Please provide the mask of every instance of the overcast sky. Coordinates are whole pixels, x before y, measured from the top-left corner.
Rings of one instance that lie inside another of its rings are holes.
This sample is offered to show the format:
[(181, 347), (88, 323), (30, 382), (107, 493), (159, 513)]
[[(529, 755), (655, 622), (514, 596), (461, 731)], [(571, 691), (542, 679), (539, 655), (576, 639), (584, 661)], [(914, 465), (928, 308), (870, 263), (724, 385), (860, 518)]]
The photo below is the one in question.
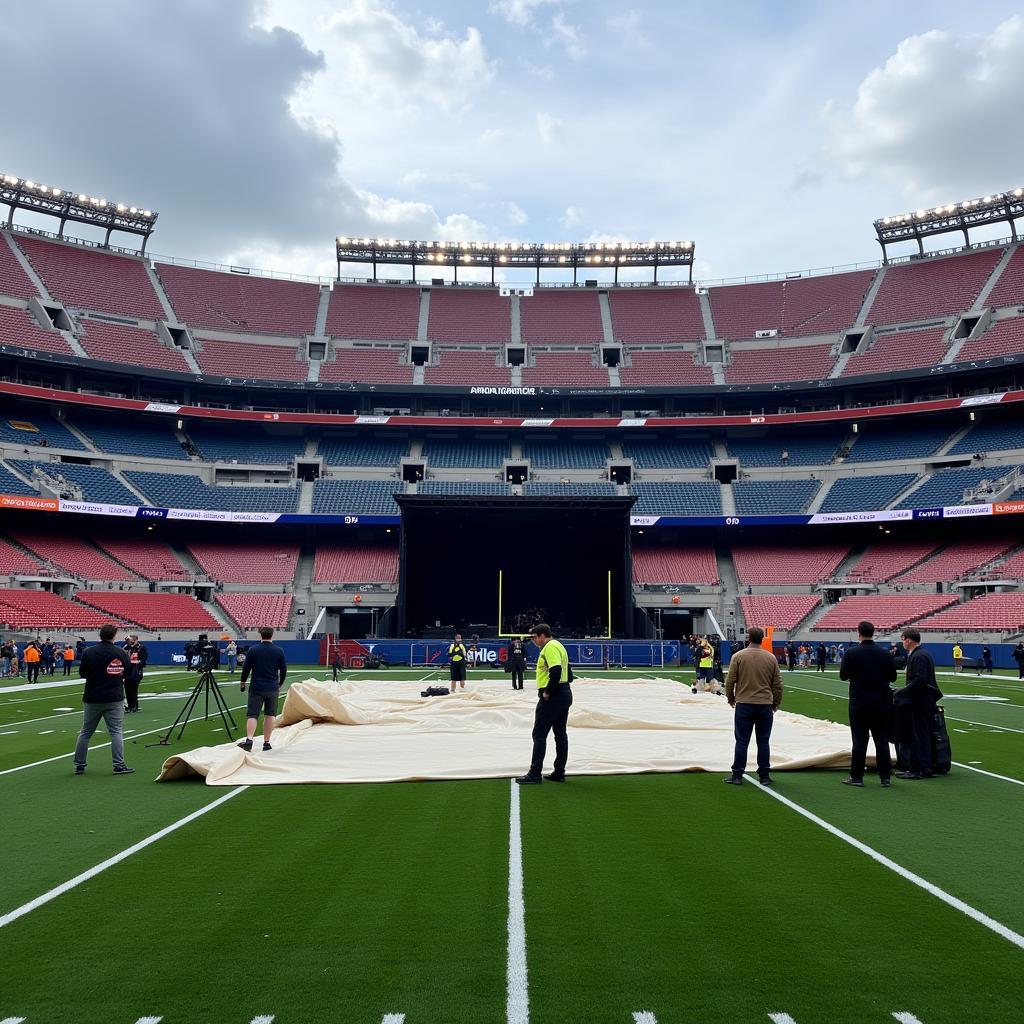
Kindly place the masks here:
[(1024, 20), (1014, 2), (816, 3), (562, 0), (453, 0), (421, 5), (403, 0), (35, 0), (0, 20), (0, 83), (9, 99), (0, 134), (0, 171), (159, 210), (155, 252), (303, 273), (334, 275), (334, 235), (535, 241), (694, 239), (700, 279), (764, 274), (878, 259), (873, 218), (1024, 185), (1024, 133), (1020, 130), (1024, 75)]

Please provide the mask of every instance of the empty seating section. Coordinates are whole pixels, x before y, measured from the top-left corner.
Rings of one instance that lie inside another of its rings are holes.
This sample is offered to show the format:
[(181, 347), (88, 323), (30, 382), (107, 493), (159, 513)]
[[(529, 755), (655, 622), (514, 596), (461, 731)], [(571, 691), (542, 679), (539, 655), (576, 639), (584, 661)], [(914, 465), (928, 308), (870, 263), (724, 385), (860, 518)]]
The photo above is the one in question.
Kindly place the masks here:
[(417, 484), (418, 494), (436, 495), (440, 494), (463, 495), (478, 495), (511, 496), (511, 491), (508, 483), (496, 481), (471, 481), (429, 480)]
[[(925, 483), (911, 492), (895, 507), (900, 508), (922, 508), (936, 506), (948, 506), (964, 504), (964, 490), (978, 486), (982, 481), (995, 479), (1010, 467), (1001, 467), (996, 469), (974, 468), (946, 469), (936, 471)], [(975, 501), (983, 502), (985, 498), (979, 497)]]
[(218, 542), (197, 542), (188, 544), (189, 552), (206, 574), (212, 579), (222, 583), (246, 584), (294, 584), (299, 551), (298, 545), (293, 543), (270, 541), (248, 541), (244, 543)]
[(166, 347), (153, 332), (126, 325), (114, 324), (94, 319), (79, 320), (80, 331), (77, 339), (90, 357), (108, 362), (127, 363), (152, 368), (191, 374), (191, 370), (180, 351)]
[(184, 460), (187, 456), (174, 433), (173, 421), (140, 417), (135, 415), (115, 419), (94, 418), (85, 413), (75, 411), (73, 415), (73, 425), (90, 439), (99, 450), (116, 454), (165, 459)]
[(21, 298), (27, 298), (37, 295), (37, 290), (18, 260), (9, 243), (7, 234), (3, 234), (0, 238), (0, 295), (11, 296)]
[(42, 330), (31, 316), (26, 308), (0, 305), (0, 344), (20, 347), (40, 351), (45, 351), (68, 355), (74, 355), (73, 351), (63, 336), (57, 330)]
[(868, 546), (860, 557), (847, 573), (846, 578), (852, 581), (879, 583), (892, 579), (930, 555), (936, 550), (937, 544), (932, 539), (919, 541), (895, 541), (879, 542)]
[(38, 491), (5, 467), (0, 467), (0, 494), (15, 495), (37, 495)]
[(409, 441), (403, 438), (349, 438), (325, 436), (319, 441), (318, 452), (326, 465), (351, 466), (397, 466), (409, 452)]
[(19, 530), (10, 532), (11, 537), (19, 544), (28, 549), (45, 562), (81, 579), (120, 582), (136, 582), (139, 578), (132, 572), (115, 562), (85, 540), (67, 535), (55, 535)]
[(5, 539), (0, 539), (0, 575), (12, 576), (17, 575), (50, 575), (49, 571), (36, 559)]
[(299, 337), (313, 333), (320, 294), (319, 286), (315, 284), (220, 272), (167, 264), (157, 264), (157, 270), (166, 293), (179, 319), (191, 326), (224, 330)]
[(928, 631), (1001, 631), (1009, 633), (1018, 633), (1024, 631), (1024, 593), (994, 593), (987, 594), (965, 603), (953, 606), (921, 620), (917, 624), (920, 629)]
[(510, 457), (510, 446), (507, 439), (495, 440), (468, 440), (428, 439), (423, 445), (422, 453), (430, 468), (500, 468), (504, 459)]
[(278, 629), (287, 628), (293, 599), (291, 594), (243, 593), (221, 593), (216, 595), (216, 601), (237, 625), (245, 629), (255, 629), (265, 625)]
[(1024, 245), (1018, 245), (1011, 256), (986, 300), (986, 305), (994, 308), (1004, 306), (1024, 304)]
[(504, 350), (492, 348), (472, 350), (439, 347), (436, 351), (437, 364), (424, 367), (424, 384), (457, 385), (475, 384), (494, 385), (510, 385), (510, 370), (504, 363)]
[(949, 438), (953, 432), (953, 428), (947, 425), (919, 426), (908, 429), (869, 426), (858, 434), (845, 461), (855, 463), (897, 460), (905, 461), (934, 454)]
[(722, 514), (721, 489), (717, 483), (679, 483), (643, 482), (631, 484), (630, 492), (638, 498), (631, 511), (635, 515), (663, 515), (714, 516)]
[(403, 492), (405, 486), (399, 481), (343, 480), (321, 480), (314, 485), (313, 514), (399, 515), (399, 508), (393, 498), (393, 494)]
[(808, 480), (784, 480), (782, 481), (736, 481), (732, 485), (737, 513), (742, 514), (786, 514), (804, 512), (821, 485), (818, 481)]
[(729, 345), (730, 361), (725, 368), (726, 382), (732, 384), (824, 379), (828, 376), (835, 362), (834, 346), (830, 343), (787, 347), (752, 348)]
[(586, 351), (538, 352), (532, 354), (533, 365), (522, 367), (522, 380), (525, 385), (584, 385), (609, 386), (609, 377), (607, 368), (602, 365), (595, 365), (598, 361), (597, 351)]
[(705, 332), (699, 299), (693, 289), (679, 287), (613, 289), (608, 293), (614, 339), (627, 344), (641, 344), (647, 342), (690, 342), (705, 338)]
[(0, 420), (0, 441), (23, 446), (36, 446), (85, 451), (85, 446), (60, 422), (47, 416), (32, 414), (20, 415), (16, 412), (6, 418)]
[(1024, 448), (1024, 420), (1020, 419), (1002, 422), (988, 422), (975, 425), (959, 440), (950, 448), (948, 454), (952, 455), (999, 451)]
[(713, 449), (709, 440), (688, 441), (625, 439), (621, 445), (624, 458), (632, 459), (636, 468), (643, 469), (707, 468), (710, 460), (713, 456)]
[(739, 459), (742, 465), (748, 467), (758, 467), (792, 465), (822, 465), (831, 463), (846, 433), (820, 426), (812, 435), (806, 433), (797, 435), (773, 434), (766, 438), (728, 438), (727, 445), (729, 454)]
[(992, 578), (1002, 578), (1024, 580), (1024, 550), (1016, 552), (1004, 561), (989, 569), (981, 575)]
[(303, 350), (294, 346), (266, 344), (253, 342), (231, 342), (199, 338), (195, 357), (203, 373), (226, 377), (236, 377), (273, 380), (305, 381), (307, 377), (308, 364), (300, 358)]
[(216, 462), (288, 464), (304, 453), (306, 440), (302, 433), (286, 435), (263, 433), (258, 426), (250, 426), (241, 431), (222, 428), (193, 420), (187, 427), (188, 435), (203, 459)]
[(710, 546), (692, 547), (634, 547), (632, 553), (634, 584), (667, 584), (717, 585), (720, 581), (714, 549)]
[(986, 540), (966, 540), (955, 543), (898, 577), (895, 583), (931, 583), (941, 581), (946, 582), (972, 576), (979, 567), (992, 561), (1020, 543), (1020, 538), (998, 537)]
[(64, 245), (28, 236), (19, 236), (17, 242), (44, 283), (50, 295), (69, 306), (113, 313), (127, 314), (154, 320), (164, 319), (165, 314), (150, 281), (143, 261), (83, 247)]
[(873, 278), (874, 270), (762, 283), (710, 288), (709, 296), (717, 337), (729, 339), (751, 338), (756, 331), (775, 329), (788, 336), (801, 336), (835, 333), (853, 324)]
[(413, 384), (414, 366), (407, 362), (403, 363), (406, 353), (405, 348), (387, 347), (344, 347), (334, 346), (335, 360), (321, 363), (319, 380), (327, 382), (369, 381)]
[(841, 478), (834, 482), (818, 510), (819, 513), (838, 513), (851, 511), (884, 510), (904, 490), (916, 479), (915, 473), (899, 474)]
[(511, 299), (502, 297), (496, 289), (452, 288), (434, 288), (430, 291), (428, 333), (428, 338), (435, 341), (490, 343), (504, 343), (511, 339)]
[(919, 367), (931, 367), (941, 363), (950, 343), (945, 339), (946, 327), (938, 327), (919, 330), (876, 335), (870, 346), (865, 352), (852, 355), (843, 369), (841, 376), (848, 377), (881, 373)]
[(848, 546), (835, 544), (815, 546), (791, 546), (735, 545), (731, 551), (739, 582), (745, 586), (782, 586), (810, 584), (830, 579), (848, 553)]
[(709, 385), (713, 383), (713, 374), (710, 366), (696, 363), (697, 353), (681, 350), (649, 350), (633, 349), (629, 351), (630, 365), (619, 365), (619, 377), (623, 385), (641, 385), (692, 386)]
[(610, 454), (607, 444), (603, 441), (585, 439), (544, 441), (527, 439), (524, 443), (523, 448), (524, 457), (529, 460), (534, 469), (603, 469)]
[(954, 362), (959, 363), (1007, 355), (1016, 355), (1024, 352), (1024, 316), (996, 321), (979, 338), (966, 342), (955, 357)]
[(866, 619), (876, 626), (876, 634), (895, 630), (958, 601), (953, 595), (901, 594), (896, 595), (860, 595), (848, 596), (832, 607), (812, 628), (814, 632), (841, 631), (856, 631), (859, 622)]
[(416, 286), (335, 285), (331, 295), (326, 323), (326, 331), (330, 336), (353, 339), (409, 341), (417, 337), (420, 303), (420, 288)]
[(137, 592), (79, 591), (76, 596), (78, 600), (103, 611), (106, 615), (149, 630), (168, 629), (207, 629), (220, 630), (221, 624), (192, 596), (183, 594)]
[(111, 473), (103, 468), (69, 463), (43, 463), (24, 460), (11, 460), (12, 464), (29, 478), (33, 478), (36, 468), (54, 484), (58, 493), (79, 490), (84, 501), (136, 506), (140, 503), (138, 497)]
[(741, 595), (740, 604), (747, 628), (756, 626), (762, 628), (770, 626), (780, 630), (791, 631), (820, 606), (820, 598), (813, 595), (767, 595)]
[(319, 583), (395, 583), (398, 579), (398, 547), (364, 545), (318, 544), (315, 555), (313, 581)]
[(148, 539), (140, 539), (99, 537), (93, 539), (94, 543), (119, 562), (130, 568), (144, 578), (153, 581), (183, 581), (189, 579), (190, 575), (169, 546), (159, 541)]
[(613, 496), (617, 494), (617, 487), (609, 482), (570, 483), (556, 482), (527, 482), (524, 487), (524, 493), (528, 496), (584, 497), (589, 496)]
[(531, 296), (520, 298), (521, 340), (527, 344), (542, 343), (600, 343), (604, 337), (598, 294), (593, 290), (540, 289)]
[(111, 615), (101, 613), (95, 609), (60, 597), (50, 591), (25, 589), (0, 590), (0, 622), (12, 629), (41, 629), (46, 628), (69, 629), (97, 629), (104, 624), (111, 621)]
[(1003, 248), (990, 248), (943, 258), (911, 262), (888, 267), (867, 316), (867, 322), (878, 325), (899, 323), (965, 312), (969, 309), (1003, 254)]
[(213, 486), (205, 484), (197, 475), (136, 471), (126, 471), (124, 475), (134, 487), (141, 491), (152, 504), (158, 507), (246, 512), (295, 512), (298, 493), (295, 487), (249, 486)]

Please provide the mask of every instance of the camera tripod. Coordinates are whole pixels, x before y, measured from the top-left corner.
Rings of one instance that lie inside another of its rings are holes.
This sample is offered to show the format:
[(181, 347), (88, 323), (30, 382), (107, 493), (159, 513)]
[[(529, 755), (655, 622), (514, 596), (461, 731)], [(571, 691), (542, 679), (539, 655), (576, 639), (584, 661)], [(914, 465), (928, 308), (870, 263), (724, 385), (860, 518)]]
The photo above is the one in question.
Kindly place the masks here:
[(156, 742), (147, 746), (169, 746), (172, 732), (180, 726), (177, 738), (180, 740), (202, 693), (205, 697), (204, 710), (204, 720), (208, 720), (210, 715), (210, 698), (212, 693), (216, 712), (219, 713), (228, 737), (232, 737), (232, 730), (237, 728), (233, 718), (215, 678), (212, 668), (204, 668), (201, 673), (184, 706), (165, 734)]

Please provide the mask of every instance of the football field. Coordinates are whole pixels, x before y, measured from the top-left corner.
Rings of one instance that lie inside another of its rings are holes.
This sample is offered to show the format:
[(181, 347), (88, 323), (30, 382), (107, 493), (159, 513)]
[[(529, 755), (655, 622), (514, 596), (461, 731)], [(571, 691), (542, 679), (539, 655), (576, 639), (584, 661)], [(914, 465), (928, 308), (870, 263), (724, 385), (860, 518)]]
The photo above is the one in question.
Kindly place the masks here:
[[(1024, 680), (940, 674), (955, 764), (950, 776), (881, 788), (870, 774), (862, 791), (842, 786), (837, 770), (775, 774), (775, 788), (723, 786), (719, 774), (571, 777), (567, 784), (519, 788), (506, 779), (376, 785), (208, 787), (199, 782), (153, 783), (168, 754), (226, 740), (219, 718), (193, 722), (172, 746), (147, 748), (176, 716), (195, 675), (169, 670), (147, 676), (140, 714), (127, 716), (126, 758), (136, 774), (114, 778), (102, 729), (94, 738), (87, 774), (73, 778), (71, 752), (80, 722), (81, 683), (0, 690), (0, 1022), (34, 1024), (250, 1024), (508, 1022), (515, 1024), (751, 1024), (1018, 1023), (1024, 1014)], [(785, 710), (846, 722), (845, 686), (833, 670), (784, 672)], [(345, 675), (417, 692), (442, 674), (421, 669)], [(219, 675), (229, 705), (242, 715), (245, 698), (226, 674)], [(649, 670), (640, 674), (690, 681), (692, 672)], [(322, 669), (292, 669), (291, 678), (330, 678)], [(530, 737), (523, 735), (523, 768), (529, 760)], [(480, 670), (469, 679), (506, 678)]]

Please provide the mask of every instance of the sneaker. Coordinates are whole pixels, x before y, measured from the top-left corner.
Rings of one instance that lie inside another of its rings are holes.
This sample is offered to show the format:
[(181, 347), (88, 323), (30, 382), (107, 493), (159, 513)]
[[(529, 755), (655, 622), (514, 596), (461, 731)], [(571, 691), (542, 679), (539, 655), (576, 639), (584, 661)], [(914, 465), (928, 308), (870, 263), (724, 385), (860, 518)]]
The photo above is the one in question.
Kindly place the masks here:
[(881, 778), (880, 783), (882, 788), (891, 788), (891, 782), (890, 778), (886, 777), (887, 778)]
[(904, 780), (919, 780), (923, 779), (923, 775), (917, 772), (910, 771), (898, 772), (896, 778)]
[(558, 783), (562, 783), (566, 782), (566, 778), (565, 774), (557, 774), (553, 772), (545, 775), (544, 778), (549, 781)]
[(114, 767), (113, 772), (114, 775), (125, 775), (134, 773), (135, 769), (128, 766), (125, 764)]
[(848, 777), (841, 780), (842, 784), (856, 787), (863, 788), (864, 784), (862, 780), (856, 779), (852, 777)]
[(526, 785), (541, 784), (543, 780), (540, 775), (528, 774), (523, 776), (514, 778), (516, 783), (522, 785)]
[(85, 774), (86, 766), (84, 765), (77, 765), (77, 763), (74, 767), (74, 776), (80, 776)]
[(269, 751), (273, 748), (269, 742), (264, 742), (262, 748), (264, 752)]
[(760, 775), (758, 782), (763, 786), (772, 786), (773, 784), (770, 775)]
[(237, 746), (247, 752), (252, 750), (253, 743), (252, 739), (246, 739), (239, 742)]
[(737, 785), (743, 785), (743, 779), (742, 775), (733, 774), (723, 780), (726, 784)]

